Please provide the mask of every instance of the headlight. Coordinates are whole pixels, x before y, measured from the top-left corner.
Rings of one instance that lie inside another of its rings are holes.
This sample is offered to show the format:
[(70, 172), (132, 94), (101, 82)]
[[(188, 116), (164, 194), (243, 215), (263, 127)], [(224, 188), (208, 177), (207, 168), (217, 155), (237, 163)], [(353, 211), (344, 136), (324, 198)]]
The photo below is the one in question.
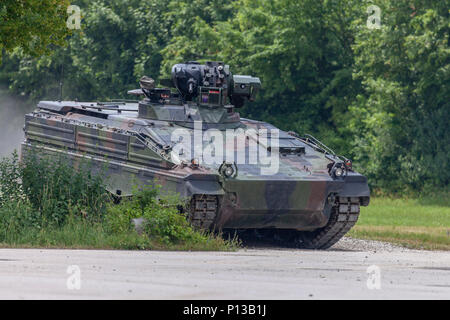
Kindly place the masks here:
[(224, 176), (226, 178), (235, 178), (237, 175), (237, 167), (235, 164), (231, 164), (227, 163), (224, 162), (220, 167), (219, 170), (220, 174)]
[(335, 173), (336, 177), (342, 177), (344, 174), (344, 169), (343, 169), (339, 167), (340, 168), (336, 168)]
[(342, 162), (338, 162), (336, 163), (335, 163), (330, 171), (330, 175), (335, 178), (342, 178), (346, 176), (347, 174), (347, 170), (346, 165)]
[(233, 176), (234, 172), (234, 171), (233, 167), (230, 166), (228, 167), (224, 170), (224, 175), (228, 177), (229, 177)]

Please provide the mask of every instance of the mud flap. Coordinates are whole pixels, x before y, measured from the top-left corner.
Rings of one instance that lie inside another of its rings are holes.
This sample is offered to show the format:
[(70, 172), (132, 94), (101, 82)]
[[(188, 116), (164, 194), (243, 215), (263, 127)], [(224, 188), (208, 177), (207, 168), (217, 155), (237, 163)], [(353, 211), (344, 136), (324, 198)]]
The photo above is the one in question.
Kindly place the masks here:
[(339, 193), (339, 197), (356, 197), (361, 199), (361, 205), (366, 206), (369, 204), (370, 195), (370, 191), (366, 177), (359, 174), (354, 173), (350, 173), (345, 179), (345, 183), (342, 189)]

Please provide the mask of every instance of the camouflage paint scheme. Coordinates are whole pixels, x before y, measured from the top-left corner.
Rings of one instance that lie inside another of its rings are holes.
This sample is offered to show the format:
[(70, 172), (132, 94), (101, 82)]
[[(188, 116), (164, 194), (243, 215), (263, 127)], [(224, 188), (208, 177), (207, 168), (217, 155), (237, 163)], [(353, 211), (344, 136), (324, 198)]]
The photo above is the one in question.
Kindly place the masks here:
[[(234, 178), (225, 178), (218, 171), (218, 165), (208, 166), (175, 165), (168, 154), (174, 144), (171, 140), (172, 132), (178, 128), (192, 128), (194, 121), (203, 121), (204, 130), (214, 128), (221, 130), (241, 128), (273, 129), (272, 124), (240, 118), (238, 113), (218, 109), (212, 112), (195, 105), (157, 105), (144, 101), (140, 103), (114, 103), (44, 102), (39, 102), (37, 111), (26, 115), (24, 153), (39, 147), (49, 153), (62, 152), (71, 155), (72, 159), (91, 158), (101, 167), (107, 165), (108, 189), (112, 194), (130, 195), (134, 185), (159, 184), (164, 190), (178, 192), (183, 198), (201, 194), (218, 196), (220, 200), (220, 210), (215, 220), (215, 227), (240, 229), (253, 228), (279, 228), (311, 231), (326, 226), (330, 214), (329, 195), (334, 194), (340, 197), (357, 197), (362, 205), (368, 205), (370, 194), (366, 177), (350, 170), (345, 179), (336, 179), (330, 176), (327, 165), (334, 162), (330, 157), (301, 139), (280, 130), (280, 147), (305, 147), (305, 154), (280, 154), (280, 172), (271, 176), (261, 176), (259, 165), (238, 165), (238, 175)], [(248, 156), (248, 140), (245, 147), (235, 145), (235, 154), (244, 153)]]
[[(108, 191), (119, 196), (130, 196), (134, 186), (159, 184), (164, 192), (175, 192), (190, 201), (189, 218), (194, 226), (207, 229), (252, 229), (282, 237), (303, 247), (318, 249), (329, 248), (348, 232), (358, 219), (360, 207), (369, 205), (370, 193), (366, 178), (353, 170), (350, 160), (338, 156), (314, 137), (302, 138), (291, 132), (279, 131), (279, 147), (272, 145), (272, 138), (261, 139), (263, 134), (258, 130), (267, 130), (276, 137), (275, 127), (267, 123), (241, 118), (236, 109), (244, 106), (245, 101), (253, 101), (261, 85), (260, 79), (249, 76), (233, 75), (223, 62), (206, 62), (205, 66), (194, 61), (173, 66), (172, 79), (165, 82), (177, 91), (167, 88), (157, 88), (153, 79), (144, 76), (140, 81), (141, 89), (130, 91), (131, 95), (146, 96), (139, 102), (100, 102), (42, 101), (35, 112), (26, 115), (23, 154), (40, 150), (50, 154), (67, 154), (75, 165), (83, 158), (92, 159), (95, 165), (93, 170), (106, 173)], [(241, 143), (226, 144), (226, 134), (217, 135), (225, 147), (222, 157), (212, 165), (195, 160), (199, 145), (204, 150), (212, 150), (211, 144), (218, 142), (213, 130), (220, 133), (231, 131), (242, 137)], [(262, 175), (263, 162), (248, 161), (255, 153), (255, 142), (259, 150), (279, 160), (279, 167), (274, 175)], [(173, 158), (184, 155), (193, 156), (180, 163)], [(197, 138), (200, 132), (200, 145), (188, 144)], [(178, 129), (184, 129), (185, 136), (177, 138)], [(233, 160), (227, 158), (231, 153)]]

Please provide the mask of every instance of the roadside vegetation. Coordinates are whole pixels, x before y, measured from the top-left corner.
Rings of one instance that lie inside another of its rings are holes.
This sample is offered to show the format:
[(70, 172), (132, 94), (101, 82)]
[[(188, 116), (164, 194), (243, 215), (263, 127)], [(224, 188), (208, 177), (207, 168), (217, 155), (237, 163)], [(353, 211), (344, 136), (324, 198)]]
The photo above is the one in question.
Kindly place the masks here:
[[(225, 240), (218, 235), (197, 231), (190, 226), (185, 216), (179, 213), (178, 207), (184, 203), (176, 196), (161, 196), (158, 186), (135, 190), (133, 198), (124, 200), (118, 205), (114, 205), (110, 195), (105, 191), (102, 171), (92, 175), (91, 164), (86, 161), (73, 166), (67, 158), (62, 156), (53, 161), (46, 157), (28, 156), (20, 163), (16, 152), (11, 157), (0, 159), (0, 247), (45, 248), (112, 249), (226, 251), (234, 250), (240, 246), (237, 240)], [(142, 224), (138, 234), (131, 220), (137, 218), (143, 218), (146, 222)]]
[(362, 208), (360, 219), (358, 223), (349, 235), (353, 237), (358, 238), (387, 241), (410, 248), (432, 250), (450, 250), (450, 198), (448, 193), (441, 193), (443, 194), (413, 199), (404, 198), (376, 197), (372, 199), (368, 208)]
[[(227, 240), (218, 235), (196, 231), (191, 227), (184, 214), (180, 214), (178, 207), (187, 205), (176, 195), (162, 196), (158, 186), (136, 189), (132, 198), (122, 200), (120, 204), (114, 204), (110, 196), (105, 190), (102, 171), (92, 175), (91, 164), (86, 161), (73, 166), (64, 156), (51, 160), (45, 157), (29, 156), (19, 162), (18, 156), (15, 152), (12, 156), (0, 160), (0, 247), (29, 248), (113, 249), (134, 250), (183, 250), (206, 251), (233, 251), (242, 246), (237, 239)], [(438, 195), (412, 199), (404, 198), (394, 198), (383, 195), (374, 196), (368, 208), (363, 207), (359, 222), (349, 235), (357, 238), (387, 241), (411, 248), (431, 250), (450, 250), (450, 198), (446, 192)], [(136, 230), (132, 220), (140, 218), (146, 221)]]

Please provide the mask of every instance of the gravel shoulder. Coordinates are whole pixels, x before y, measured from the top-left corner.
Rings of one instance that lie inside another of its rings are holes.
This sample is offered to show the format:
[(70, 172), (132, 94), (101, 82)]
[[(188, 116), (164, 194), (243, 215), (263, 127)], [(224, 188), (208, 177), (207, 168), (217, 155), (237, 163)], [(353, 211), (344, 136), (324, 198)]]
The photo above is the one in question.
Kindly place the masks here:
[(345, 237), (342, 239), (331, 248), (332, 251), (337, 251), (341, 250), (346, 251), (375, 251), (392, 252), (396, 251), (397, 252), (403, 252), (414, 251), (407, 248), (387, 242), (370, 240), (357, 239), (349, 237)]
[[(276, 248), (250, 248), (231, 253), (213, 252), (90, 251), (84, 250), (30, 250), (0, 249), (0, 299), (292, 299), (450, 299), (450, 252), (410, 250), (383, 242), (346, 238), (327, 251), (311, 251)], [(79, 268), (80, 288), (74, 287), (75, 268)], [(379, 278), (380, 288), (375, 287)], [(379, 277), (373, 272), (379, 269)]]

